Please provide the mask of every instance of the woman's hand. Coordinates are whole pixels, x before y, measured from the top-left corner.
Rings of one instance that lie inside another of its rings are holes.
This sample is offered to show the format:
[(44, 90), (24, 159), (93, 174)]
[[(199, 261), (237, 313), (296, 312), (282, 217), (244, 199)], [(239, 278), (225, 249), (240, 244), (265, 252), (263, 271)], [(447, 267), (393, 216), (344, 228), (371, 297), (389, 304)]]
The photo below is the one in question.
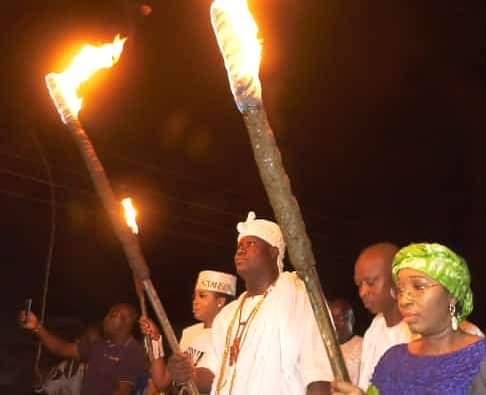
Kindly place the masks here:
[(154, 322), (147, 317), (146, 316), (142, 316), (139, 320), (140, 329), (143, 334), (150, 337), (152, 341), (153, 340), (158, 340), (160, 336), (160, 332), (158, 328)]

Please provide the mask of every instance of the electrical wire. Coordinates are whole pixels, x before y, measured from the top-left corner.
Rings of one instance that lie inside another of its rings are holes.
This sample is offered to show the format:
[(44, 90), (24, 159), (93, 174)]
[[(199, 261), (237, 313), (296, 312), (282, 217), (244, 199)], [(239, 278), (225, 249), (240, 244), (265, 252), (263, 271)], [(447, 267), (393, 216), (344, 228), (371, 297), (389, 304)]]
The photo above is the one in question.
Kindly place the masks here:
[[(57, 213), (56, 208), (56, 199), (54, 186), (54, 182), (50, 165), (41, 144), (36, 135), (34, 130), (30, 131), (32, 139), (42, 161), (46, 174), (49, 185), (50, 197), (50, 230), (48, 247), (42, 294), (40, 316), (40, 321), (43, 325), (46, 319), (48, 297), (49, 283), (55, 245), (56, 229), (56, 217)], [(37, 348), (33, 372), (38, 373), (39, 371), (40, 360), (42, 355), (42, 344), (39, 340)]]

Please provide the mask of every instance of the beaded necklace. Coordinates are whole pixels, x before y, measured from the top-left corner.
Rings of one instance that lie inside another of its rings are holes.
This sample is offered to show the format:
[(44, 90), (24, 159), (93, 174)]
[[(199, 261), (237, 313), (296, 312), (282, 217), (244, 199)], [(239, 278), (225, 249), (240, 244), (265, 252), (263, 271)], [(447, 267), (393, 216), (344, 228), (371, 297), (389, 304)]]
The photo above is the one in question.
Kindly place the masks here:
[[(231, 394), (233, 388), (236, 375), (236, 365), (241, 347), (246, 339), (250, 325), (260, 309), (265, 299), (272, 287), (269, 287), (265, 292), (262, 297), (253, 308), (245, 321), (241, 321), (243, 306), (247, 298), (247, 292), (243, 297), (237, 309), (234, 314), (227, 331), (224, 352), (219, 374), (218, 382), (216, 388), (216, 394), (219, 394), (220, 390), (225, 386), (226, 382), (225, 378), (226, 370), (226, 366), (228, 363), (230, 367), (234, 365), (233, 372), (230, 384), (229, 394)], [(238, 318), (238, 326), (232, 343), (231, 340), (232, 334), (237, 320)]]

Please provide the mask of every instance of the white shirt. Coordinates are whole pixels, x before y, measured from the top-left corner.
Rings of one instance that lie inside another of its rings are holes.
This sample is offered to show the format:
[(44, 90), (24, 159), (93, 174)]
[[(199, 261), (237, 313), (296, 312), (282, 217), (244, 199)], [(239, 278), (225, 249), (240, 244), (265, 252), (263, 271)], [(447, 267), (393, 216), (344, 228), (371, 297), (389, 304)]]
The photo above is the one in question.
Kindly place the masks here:
[(211, 345), (211, 328), (204, 328), (204, 323), (198, 323), (184, 329), (182, 335), (180, 342), (180, 347), (183, 352), (187, 353), (191, 356), (194, 366), (198, 366), (198, 364)]
[(462, 321), (460, 325), (460, 328), (465, 332), (469, 334), (477, 336), (483, 338), (485, 337), (484, 333), (473, 323), (469, 321)]
[(377, 314), (374, 318), (370, 326), (365, 333), (363, 340), (359, 380), (359, 387), (366, 391), (370, 383), (375, 367), (382, 356), (388, 349), (395, 345), (410, 342), (412, 339), (412, 334), (404, 320), (392, 327), (388, 327), (383, 314)]
[(360, 363), (361, 359), (363, 338), (359, 336), (354, 336), (346, 342), (340, 345), (347, 369), (350, 376), (351, 382), (356, 385), (358, 384), (359, 375), (360, 369)]
[[(283, 272), (250, 320), (246, 324), (246, 335), (241, 336), (240, 349), (236, 363), (229, 365), (230, 354), (228, 345), (233, 344), (239, 321), (245, 321), (263, 297), (246, 298), (240, 317), (240, 304), (246, 293), (242, 294), (239, 299), (226, 306), (214, 320), (212, 330), (212, 348), (200, 365), (209, 369), (215, 374), (211, 395), (303, 395), (311, 382), (320, 381), (332, 381), (333, 377), (331, 369), (303, 283), (295, 273)], [(234, 318), (233, 330), (228, 334), (230, 325)]]

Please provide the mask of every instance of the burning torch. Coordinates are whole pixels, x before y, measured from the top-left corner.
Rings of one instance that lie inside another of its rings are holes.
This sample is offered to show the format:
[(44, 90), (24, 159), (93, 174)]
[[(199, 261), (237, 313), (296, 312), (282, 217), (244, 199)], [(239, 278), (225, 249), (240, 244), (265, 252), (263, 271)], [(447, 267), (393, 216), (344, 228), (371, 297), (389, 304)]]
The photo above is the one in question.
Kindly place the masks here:
[(262, 102), (261, 84), (258, 76), (261, 58), (262, 47), (257, 37), (258, 28), (248, 8), (247, 0), (214, 0), (210, 12), (212, 24), (224, 61), (235, 102), (242, 115), (248, 131), (258, 169), (277, 220), (281, 227), (288, 247), (290, 261), (304, 281), (314, 313), (333, 371), (335, 378), (349, 381), (349, 377), (333, 326), (325, 296), (320, 283), (316, 268), (316, 262), (298, 203), (292, 192), (289, 178), (284, 168), (279, 150)]
[[(141, 281), (170, 346), (173, 352), (179, 352), (178, 342), (167, 315), (150, 278), (150, 273), (137, 238), (122, 221), (119, 214), (119, 204), (115, 197), (103, 167), (88, 136), (84, 130), (78, 117), (82, 104), (82, 100), (77, 93), (80, 84), (88, 80), (99, 69), (112, 67), (118, 60), (121, 54), (125, 40), (117, 36), (112, 43), (96, 46), (88, 45), (84, 46), (68, 68), (62, 73), (50, 73), (45, 78), (50, 95), (63, 122), (72, 134), (79, 148), (97, 192), (109, 217), (116, 236), (120, 240), (129, 264), (136, 278)], [(196, 385), (192, 381), (187, 384), (192, 394), (199, 395)]]
[[(139, 229), (136, 219), (138, 213), (134, 206), (131, 198), (127, 197), (122, 200), (121, 204), (124, 210), (124, 215), (127, 226), (129, 227), (133, 234), (138, 235)], [(143, 316), (147, 316), (147, 311), (145, 295), (143, 285), (141, 281), (134, 274), (133, 277), (135, 289), (139, 300), (140, 309)], [(144, 338), (144, 345), (148, 356), (150, 361), (152, 361), (154, 357), (151, 339), (147, 334)]]

